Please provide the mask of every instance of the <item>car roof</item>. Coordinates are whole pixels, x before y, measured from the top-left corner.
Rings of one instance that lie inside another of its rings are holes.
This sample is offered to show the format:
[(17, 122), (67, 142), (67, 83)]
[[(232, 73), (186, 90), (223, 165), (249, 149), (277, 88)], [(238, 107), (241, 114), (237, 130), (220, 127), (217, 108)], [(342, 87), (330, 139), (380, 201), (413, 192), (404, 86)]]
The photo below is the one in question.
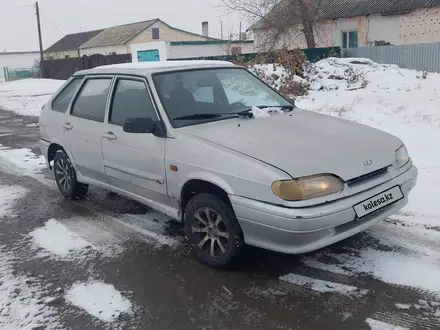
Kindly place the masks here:
[(185, 60), (180, 61), (164, 61), (150, 62), (128, 63), (117, 64), (100, 66), (95, 68), (78, 71), (73, 76), (83, 75), (102, 74), (141, 74), (143, 75), (158, 72), (162, 72), (178, 70), (217, 67), (235, 67), (233, 63), (225, 61), (203, 60)]

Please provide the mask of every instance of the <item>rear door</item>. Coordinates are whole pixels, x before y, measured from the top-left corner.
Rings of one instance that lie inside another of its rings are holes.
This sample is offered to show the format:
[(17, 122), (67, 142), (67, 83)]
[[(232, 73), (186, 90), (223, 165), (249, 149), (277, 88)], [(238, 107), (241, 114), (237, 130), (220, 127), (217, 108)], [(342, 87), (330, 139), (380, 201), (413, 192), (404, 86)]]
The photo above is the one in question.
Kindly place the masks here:
[(70, 114), (66, 119), (63, 125), (63, 145), (68, 149), (69, 155), (72, 159), (78, 170), (82, 175), (101, 182), (108, 183), (104, 173), (102, 158), (101, 139), (106, 129), (104, 122), (110, 87), (112, 83), (113, 77), (109, 76), (86, 78), (78, 94), (73, 102)]
[(112, 93), (106, 132), (102, 139), (103, 161), (106, 174), (111, 185), (154, 201), (169, 205), (169, 199), (167, 195), (165, 172), (165, 138), (157, 137), (150, 133), (127, 133), (123, 131), (123, 125), (127, 118), (150, 118), (156, 121), (159, 120), (144, 79), (132, 77), (117, 77)]
[(39, 120), (40, 128), (40, 134), (42, 139), (53, 143), (61, 143), (63, 132), (63, 126), (67, 116), (70, 105), (73, 99), (81, 85), (82, 81), (82, 78), (72, 78), (53, 99), (50, 105), (46, 105), (41, 112)]

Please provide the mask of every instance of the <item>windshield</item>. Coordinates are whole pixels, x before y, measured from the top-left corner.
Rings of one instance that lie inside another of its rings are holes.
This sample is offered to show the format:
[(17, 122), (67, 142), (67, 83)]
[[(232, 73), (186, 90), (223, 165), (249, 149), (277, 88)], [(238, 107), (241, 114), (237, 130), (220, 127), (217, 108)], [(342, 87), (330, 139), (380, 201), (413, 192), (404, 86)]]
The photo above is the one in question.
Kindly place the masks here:
[[(234, 113), (245, 111), (255, 106), (260, 107), (285, 107), (292, 106), (289, 102), (246, 70), (242, 68), (216, 68), (214, 69), (207, 69), (162, 73), (153, 75), (154, 82), (162, 103), (173, 127), (175, 128), (230, 118), (235, 118)], [(210, 114), (226, 114), (223, 116), (215, 116), (209, 117)], [(198, 118), (190, 117), (199, 114)]]

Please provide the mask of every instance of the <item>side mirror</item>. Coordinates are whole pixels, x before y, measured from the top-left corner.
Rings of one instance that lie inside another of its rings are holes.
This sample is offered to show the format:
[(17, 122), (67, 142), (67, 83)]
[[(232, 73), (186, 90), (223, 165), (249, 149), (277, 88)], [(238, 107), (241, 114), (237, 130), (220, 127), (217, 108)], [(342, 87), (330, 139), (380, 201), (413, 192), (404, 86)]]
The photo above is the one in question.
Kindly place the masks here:
[(149, 118), (128, 118), (125, 122), (123, 126), (123, 131), (129, 133), (153, 133), (155, 130), (157, 123), (153, 119)]
[(287, 99), (289, 102), (290, 103), (294, 106), (295, 106), (295, 99)]

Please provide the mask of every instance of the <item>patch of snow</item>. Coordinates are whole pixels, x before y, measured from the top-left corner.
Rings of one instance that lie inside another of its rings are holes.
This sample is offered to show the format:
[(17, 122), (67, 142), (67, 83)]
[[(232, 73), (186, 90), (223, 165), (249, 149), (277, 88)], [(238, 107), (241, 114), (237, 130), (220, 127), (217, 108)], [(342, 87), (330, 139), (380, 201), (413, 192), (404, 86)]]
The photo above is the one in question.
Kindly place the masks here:
[(27, 192), (26, 188), (19, 186), (6, 186), (0, 185), (0, 219), (6, 217), (15, 217), (14, 210), (14, 205), (17, 200), (23, 198)]
[(339, 258), (344, 258), (344, 266), (354, 272), (364, 274), (368, 274), (384, 282), (399, 285), (423, 289), (440, 295), (440, 269), (437, 256), (428, 257), (422, 258), (418, 256), (410, 256), (403, 253), (390, 251), (380, 251), (368, 247), (358, 251), (359, 255), (350, 253), (344, 254), (338, 254)]
[(27, 277), (17, 274), (14, 268), (14, 261), (15, 257), (10, 250), (7, 250), (5, 246), (0, 246), (0, 329), (13, 330), (20, 329), (29, 330), (42, 327), (41, 328), (53, 330), (63, 328), (58, 317), (58, 313), (56, 309), (44, 303), (45, 294), (43, 289), (36, 278)]
[(61, 80), (39, 79), (26, 79), (17, 81), (0, 83), (0, 108), (6, 110), (11, 111), (19, 115), (38, 116), (42, 108), (56, 91), (66, 82)]
[(407, 310), (411, 308), (413, 306), (410, 304), (405, 304), (399, 303), (395, 303), (395, 306), (399, 309), (403, 310)]
[(24, 175), (32, 177), (36, 179), (42, 183), (49, 186), (53, 186), (55, 184), (51, 181), (46, 179), (42, 173), (43, 170), (47, 168), (45, 158), (41, 155), (36, 155), (30, 148), (13, 149), (5, 147), (0, 144), (0, 167), (7, 171), (20, 175)]
[(380, 321), (369, 318), (367, 318), (366, 321), (366, 323), (370, 326), (371, 330), (410, 330), (407, 328), (405, 328)]
[(91, 247), (90, 243), (85, 240), (77, 234), (71, 231), (61, 223), (54, 219), (51, 219), (46, 222), (44, 226), (33, 231), (29, 234), (32, 239), (35, 246), (43, 249), (47, 252), (51, 253), (59, 257), (64, 258), (68, 257), (69, 255), (76, 254), (83, 251), (87, 247)]
[(283, 112), (280, 108), (275, 107), (261, 108), (260, 108), (253, 106), (251, 111), (253, 115), (253, 118), (258, 118), (269, 117), (275, 115), (284, 114), (284, 110)]
[[(96, 254), (104, 258), (111, 258), (124, 252), (122, 238), (128, 239), (132, 238), (131, 236), (125, 237), (122, 232), (114, 232), (113, 228), (106, 223), (105, 225), (93, 218), (75, 217), (66, 219), (50, 219), (41, 227), (33, 231), (29, 235), (34, 249), (38, 250), (37, 256), (42, 257), (50, 257), (55, 259), (80, 261)], [(117, 237), (121, 235), (121, 239)], [(116, 219), (110, 218), (112, 220)]]
[(314, 258), (309, 257), (305, 257), (300, 261), (304, 264), (309, 267), (319, 269), (330, 272), (342, 275), (350, 276), (354, 275), (356, 275), (351, 272), (343, 269), (341, 268), (337, 265), (331, 264), (327, 264), (318, 260), (315, 256)]
[(39, 127), (39, 123), (33, 123), (25, 125), (26, 127), (31, 128), (35, 128)]
[(116, 290), (114, 286), (106, 283), (91, 280), (86, 283), (75, 283), (68, 291), (65, 296), (66, 300), (70, 302), (71, 304), (80, 308), (95, 317), (104, 322), (115, 322), (121, 314), (130, 314), (132, 309), (132, 304), (128, 299), (122, 296), (120, 292)]
[(367, 290), (358, 288), (353, 286), (337, 283), (321, 280), (291, 273), (290, 274), (284, 275), (278, 278), (281, 280), (292, 284), (309, 288), (314, 291), (322, 293), (332, 292), (333, 293), (337, 293), (348, 296), (355, 296), (357, 297), (365, 295), (369, 291)]
[(34, 174), (39, 174), (42, 170), (46, 168), (46, 161), (44, 157), (40, 155), (36, 155), (30, 148), (13, 149), (6, 147), (0, 145), (0, 157), (9, 162), (16, 168), (17, 172), (19, 171), (23, 174), (31, 176)]

